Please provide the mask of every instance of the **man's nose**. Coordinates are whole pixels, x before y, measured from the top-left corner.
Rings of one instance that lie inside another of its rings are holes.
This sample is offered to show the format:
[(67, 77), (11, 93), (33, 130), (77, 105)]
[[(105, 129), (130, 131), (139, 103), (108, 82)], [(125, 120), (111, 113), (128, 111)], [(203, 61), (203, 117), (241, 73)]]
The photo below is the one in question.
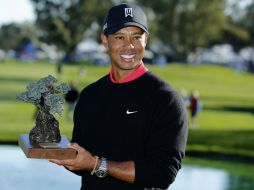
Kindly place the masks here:
[(131, 39), (132, 38), (126, 38), (124, 42), (124, 46), (127, 48), (133, 49), (134, 47), (133, 43)]

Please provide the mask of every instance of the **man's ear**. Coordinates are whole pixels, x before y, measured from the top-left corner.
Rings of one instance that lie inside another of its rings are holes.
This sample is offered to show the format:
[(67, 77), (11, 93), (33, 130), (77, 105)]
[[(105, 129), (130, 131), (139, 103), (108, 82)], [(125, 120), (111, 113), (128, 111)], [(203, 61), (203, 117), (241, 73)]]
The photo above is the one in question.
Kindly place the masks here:
[(106, 49), (108, 47), (107, 43), (108, 45), (108, 38), (105, 34), (101, 34), (101, 38), (102, 44), (103, 44)]
[(145, 33), (145, 48), (148, 42), (148, 38), (149, 34)]

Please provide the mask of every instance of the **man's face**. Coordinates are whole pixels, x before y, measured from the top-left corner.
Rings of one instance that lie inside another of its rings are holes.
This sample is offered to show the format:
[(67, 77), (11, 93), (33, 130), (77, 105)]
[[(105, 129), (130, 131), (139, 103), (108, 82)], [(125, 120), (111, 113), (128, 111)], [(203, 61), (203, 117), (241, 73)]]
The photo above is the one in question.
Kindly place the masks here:
[(102, 41), (104, 45), (107, 49), (110, 57), (112, 66), (114, 69), (127, 70), (132, 70), (136, 68), (136, 66), (140, 64), (144, 56), (145, 48), (145, 47), (147, 43), (147, 39), (148, 35), (143, 30), (138, 27), (130, 26), (132, 27), (127, 27), (121, 29), (115, 33), (107, 36), (103, 35), (102, 36)]

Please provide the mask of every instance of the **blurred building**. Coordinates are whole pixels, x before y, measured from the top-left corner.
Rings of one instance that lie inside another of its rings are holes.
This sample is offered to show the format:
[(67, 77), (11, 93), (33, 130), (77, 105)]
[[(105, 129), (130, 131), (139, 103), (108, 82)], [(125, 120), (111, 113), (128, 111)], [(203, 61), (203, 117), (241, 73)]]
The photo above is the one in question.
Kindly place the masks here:
[(88, 61), (93, 63), (97, 65), (106, 65), (110, 64), (110, 62), (109, 57), (104, 46), (93, 39), (87, 39), (78, 44), (76, 51), (76, 59), (79, 61)]
[(4, 50), (0, 49), (0, 60), (4, 60), (6, 57), (6, 52)]
[(210, 48), (197, 48), (197, 50), (196, 51), (189, 54), (187, 59), (188, 63), (196, 65), (199, 64), (215, 64), (234, 68), (235, 69), (241, 71), (246, 71), (248, 70), (248, 66), (246, 60), (240, 55), (242, 54), (237, 53), (234, 51), (232, 46), (228, 44), (224, 44), (222, 45), (216, 45)]

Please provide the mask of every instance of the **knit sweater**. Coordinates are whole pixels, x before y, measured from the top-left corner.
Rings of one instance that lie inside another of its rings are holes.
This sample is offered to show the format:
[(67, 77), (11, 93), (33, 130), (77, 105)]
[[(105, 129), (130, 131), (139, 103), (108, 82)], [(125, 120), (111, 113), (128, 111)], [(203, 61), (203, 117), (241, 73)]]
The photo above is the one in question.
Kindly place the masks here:
[(105, 76), (94, 83), (86, 87), (81, 93), (75, 109), (74, 117), (73, 142), (76, 142), (94, 155), (107, 158), (112, 161), (134, 161), (135, 167), (135, 180), (133, 185), (116, 179), (110, 176), (101, 179), (95, 176), (91, 176), (89, 172), (81, 171), (76, 173), (82, 176), (82, 189), (87, 190), (139, 190), (153, 187), (166, 189), (174, 180), (178, 171), (181, 167), (181, 161), (184, 155), (187, 138), (187, 114), (181, 97), (172, 87), (150, 72), (147, 72), (140, 77), (132, 81), (121, 84), (111, 82), (109, 75)]

